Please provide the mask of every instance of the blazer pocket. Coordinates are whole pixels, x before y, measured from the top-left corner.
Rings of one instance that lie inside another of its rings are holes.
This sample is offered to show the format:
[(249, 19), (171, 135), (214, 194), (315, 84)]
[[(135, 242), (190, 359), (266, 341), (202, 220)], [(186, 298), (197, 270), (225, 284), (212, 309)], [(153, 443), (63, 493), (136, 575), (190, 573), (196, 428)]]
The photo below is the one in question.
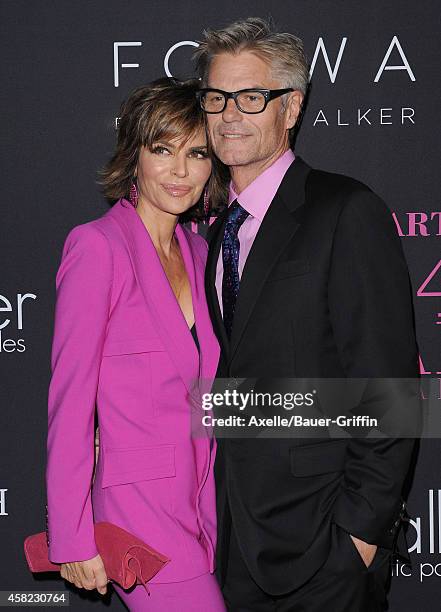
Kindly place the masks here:
[(134, 338), (106, 341), (103, 350), (103, 356), (112, 356), (130, 354), (143, 353), (159, 351), (165, 351), (164, 346), (159, 338), (150, 338), (140, 337), (138, 338)]
[(290, 448), (290, 466), (291, 472), (294, 476), (298, 477), (319, 475), (334, 472), (342, 472), (344, 469), (347, 443), (347, 439), (338, 439), (327, 442), (324, 442)]
[(175, 458), (175, 445), (162, 445), (158, 446), (126, 448), (111, 448), (105, 449), (102, 484), (103, 489), (110, 486), (126, 484), (140, 481), (174, 477), (176, 475)]
[(268, 278), (268, 282), (290, 277), (297, 276), (310, 273), (311, 269), (308, 261), (299, 259), (297, 260), (287, 260), (280, 263), (273, 268)]

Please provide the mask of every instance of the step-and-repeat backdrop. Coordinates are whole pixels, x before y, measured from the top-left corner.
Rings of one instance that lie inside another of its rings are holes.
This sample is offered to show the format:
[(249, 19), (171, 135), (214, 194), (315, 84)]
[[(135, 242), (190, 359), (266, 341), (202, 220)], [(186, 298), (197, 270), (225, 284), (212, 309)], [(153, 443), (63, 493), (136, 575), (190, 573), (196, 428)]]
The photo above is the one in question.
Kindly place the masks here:
[[(121, 102), (131, 89), (164, 74), (185, 77), (193, 75), (192, 54), (204, 27), (218, 27), (244, 16), (272, 16), (280, 28), (302, 36), (311, 65), (312, 87), (296, 150), (313, 166), (354, 176), (371, 186), (389, 205), (405, 250), (412, 279), (422, 376), (432, 380), (423, 400), (441, 408), (441, 249), (440, 173), (438, 156), (440, 72), (436, 42), (440, 31), (439, 6), (436, 0), (347, 1), (293, 0), (285, 3), (266, 0), (217, 0), (177, 2), (170, 0), (79, 0), (1, 0), (1, 155), (0, 326), (1, 403), (0, 418), (0, 590), (69, 590), (73, 610), (102, 605), (123, 609), (115, 594), (103, 605), (95, 595), (70, 589), (62, 580), (36, 579), (27, 571), (22, 550), (23, 537), (44, 528), (46, 407), (54, 306), (54, 280), (65, 236), (72, 227), (105, 213), (107, 205), (96, 183), (98, 171), (112, 151), (115, 140), (115, 120)], [(410, 612), (434, 609), (441, 593), (441, 440), (422, 441), (414, 473), (410, 481), (408, 535), (412, 565), (397, 561), (392, 565), (391, 611)], [(390, 278), (390, 291), (394, 292), (394, 279)]]

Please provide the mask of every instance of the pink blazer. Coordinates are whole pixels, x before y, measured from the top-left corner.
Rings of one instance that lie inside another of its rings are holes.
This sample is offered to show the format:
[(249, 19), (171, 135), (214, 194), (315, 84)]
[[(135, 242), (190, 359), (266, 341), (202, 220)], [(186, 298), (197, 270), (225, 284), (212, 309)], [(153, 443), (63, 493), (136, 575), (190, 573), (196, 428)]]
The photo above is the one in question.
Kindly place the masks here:
[[(216, 540), (215, 495), (213, 472), (216, 444), (210, 433), (202, 427), (192, 436), (192, 423), (201, 423), (200, 393), (201, 381), (213, 380), (220, 354), (205, 302), (204, 275), (207, 246), (203, 238), (178, 225), (176, 233), (191, 286), (196, 327), (200, 345), (200, 360), (194, 340), (166, 277), (151, 239), (136, 211), (128, 201), (122, 199), (100, 219), (75, 227), (67, 237), (56, 281), (57, 291), (55, 325), (52, 354), (52, 377), (49, 392), (47, 459), (48, 530), (50, 559), (57, 563), (89, 559), (97, 554), (93, 532), (93, 521), (109, 521), (121, 526), (169, 557), (171, 561), (152, 582), (171, 582), (185, 580), (213, 570)], [(100, 453), (93, 485), (95, 405), (98, 413), (100, 432)]]

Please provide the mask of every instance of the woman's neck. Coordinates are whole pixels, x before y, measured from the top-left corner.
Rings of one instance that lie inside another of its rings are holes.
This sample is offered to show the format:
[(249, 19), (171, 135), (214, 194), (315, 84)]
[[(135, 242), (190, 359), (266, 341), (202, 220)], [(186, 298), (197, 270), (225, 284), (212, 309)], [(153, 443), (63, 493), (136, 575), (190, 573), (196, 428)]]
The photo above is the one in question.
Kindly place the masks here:
[(170, 214), (143, 203), (139, 202), (136, 210), (145, 226), (157, 251), (161, 252), (167, 257), (170, 255), (174, 238), (175, 229), (178, 221), (178, 216)]

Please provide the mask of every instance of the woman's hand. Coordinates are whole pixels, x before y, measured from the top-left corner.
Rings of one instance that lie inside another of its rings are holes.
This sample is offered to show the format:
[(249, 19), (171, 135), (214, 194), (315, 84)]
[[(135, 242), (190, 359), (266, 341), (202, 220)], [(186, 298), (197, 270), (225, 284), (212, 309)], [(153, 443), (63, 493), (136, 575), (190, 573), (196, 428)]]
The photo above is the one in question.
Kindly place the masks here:
[(98, 555), (91, 559), (83, 561), (66, 563), (61, 564), (61, 568), (60, 572), (62, 577), (66, 580), (73, 583), (76, 587), (90, 590), (97, 589), (102, 596), (107, 592), (107, 585), (108, 581), (101, 556)]

